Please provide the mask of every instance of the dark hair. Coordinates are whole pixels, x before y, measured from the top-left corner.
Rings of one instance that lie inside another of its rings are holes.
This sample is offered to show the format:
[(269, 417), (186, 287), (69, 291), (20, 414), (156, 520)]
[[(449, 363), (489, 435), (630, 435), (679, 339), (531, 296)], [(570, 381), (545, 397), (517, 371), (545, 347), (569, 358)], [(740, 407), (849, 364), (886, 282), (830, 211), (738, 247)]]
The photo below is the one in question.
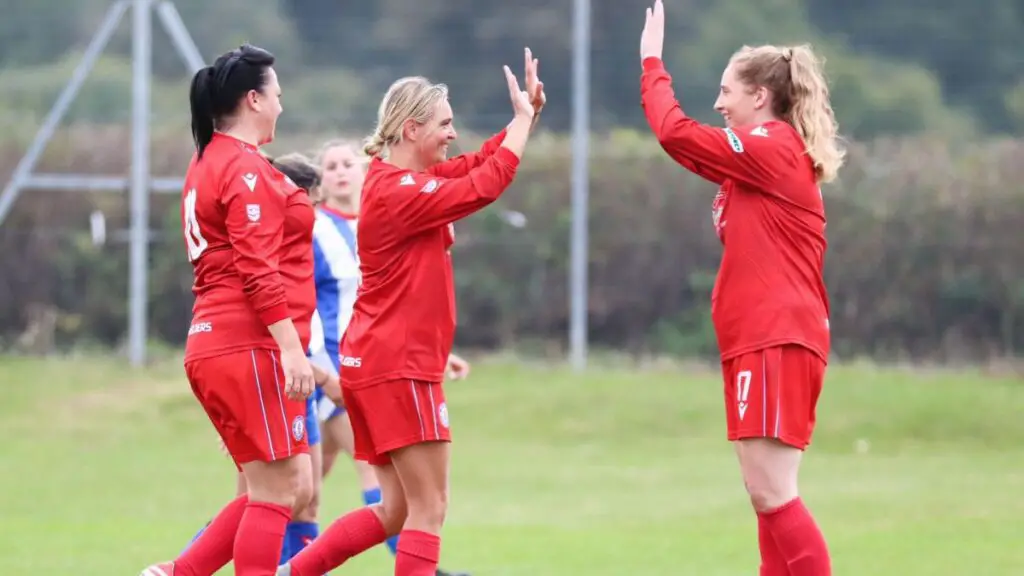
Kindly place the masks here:
[(321, 175), (319, 169), (315, 167), (310, 159), (304, 155), (299, 153), (291, 153), (275, 158), (269, 159), (273, 166), (289, 178), (299, 187), (310, 193), (321, 183)]
[(190, 88), (191, 124), (193, 137), (198, 157), (202, 157), (203, 152), (212, 139), (217, 122), (235, 112), (241, 99), (252, 90), (262, 91), (266, 83), (266, 71), (275, 63), (275, 57), (269, 51), (246, 44), (217, 58), (213, 65), (202, 68), (193, 77)]

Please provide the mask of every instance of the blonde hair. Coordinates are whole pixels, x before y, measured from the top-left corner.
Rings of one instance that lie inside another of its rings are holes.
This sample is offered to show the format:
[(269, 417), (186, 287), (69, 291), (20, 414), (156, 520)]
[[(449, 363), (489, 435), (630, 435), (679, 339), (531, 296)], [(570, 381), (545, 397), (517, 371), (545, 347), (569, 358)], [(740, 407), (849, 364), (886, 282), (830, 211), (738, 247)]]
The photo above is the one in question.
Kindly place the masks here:
[(363, 151), (369, 157), (385, 158), (389, 147), (402, 142), (404, 123), (410, 119), (422, 124), (429, 121), (437, 105), (448, 98), (448, 87), (443, 84), (435, 84), (422, 76), (400, 78), (390, 86), (379, 107), (377, 124), (375, 130), (365, 141)]
[(830, 101), (829, 89), (823, 71), (824, 59), (817, 56), (809, 44), (787, 47), (767, 45), (755, 47), (745, 46), (735, 53), (730, 61), (739, 79), (748, 86), (763, 86), (773, 93), (773, 113), (793, 126), (804, 140), (806, 151), (812, 162), (818, 182), (830, 182), (834, 180), (845, 159), (846, 153), (842, 146), (838, 132), (838, 125)]
[(359, 162), (366, 163), (369, 159), (364, 152), (363, 147), (359, 141), (353, 139), (341, 138), (328, 140), (321, 145), (314, 157), (316, 164), (322, 168), (324, 158), (327, 152), (336, 148), (347, 148), (351, 149)]

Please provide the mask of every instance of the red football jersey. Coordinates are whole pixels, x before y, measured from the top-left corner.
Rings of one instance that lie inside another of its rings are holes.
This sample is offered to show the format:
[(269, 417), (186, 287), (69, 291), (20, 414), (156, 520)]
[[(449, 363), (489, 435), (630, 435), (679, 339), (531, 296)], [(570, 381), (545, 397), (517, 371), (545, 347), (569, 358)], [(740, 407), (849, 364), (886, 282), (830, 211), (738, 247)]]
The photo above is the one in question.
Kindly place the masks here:
[(500, 144), (504, 138), (504, 131), (487, 142), (479, 152), (453, 158), (422, 173), (402, 169), (378, 159), (371, 161), (362, 190), (358, 228), (358, 252), (362, 279), (351, 318), (339, 348), (342, 384), (351, 388), (362, 388), (393, 379), (441, 382), (453, 341), (456, 322), (454, 280), (449, 250), (455, 240), (452, 223), (494, 202), (513, 181), (520, 160)]
[(315, 215), (308, 195), (272, 166), (255, 147), (223, 134), (216, 133), (200, 161), (194, 155), (185, 178), (181, 215), (188, 258), (193, 266), (195, 303), (186, 346), (186, 360), (214, 356), (232, 351), (256, 348), (278, 348), (266, 326), (290, 317), (294, 322), (303, 346), (308, 347), (311, 317), (316, 304), (313, 264), (312, 231)]
[(725, 249), (712, 295), (712, 314), (722, 360), (757, 350), (785, 344), (798, 344), (808, 348), (827, 361), (830, 346), (829, 323), (829, 302), (823, 277), (826, 246), (824, 204), (811, 161), (805, 151), (806, 145), (795, 129), (786, 122), (770, 122), (762, 125), (722, 129), (703, 125), (686, 116), (675, 98), (670, 77), (659, 58), (646, 58), (643, 63), (641, 97), (646, 117), (663, 148), (680, 164), (704, 178), (722, 185), (712, 204), (712, 220)]

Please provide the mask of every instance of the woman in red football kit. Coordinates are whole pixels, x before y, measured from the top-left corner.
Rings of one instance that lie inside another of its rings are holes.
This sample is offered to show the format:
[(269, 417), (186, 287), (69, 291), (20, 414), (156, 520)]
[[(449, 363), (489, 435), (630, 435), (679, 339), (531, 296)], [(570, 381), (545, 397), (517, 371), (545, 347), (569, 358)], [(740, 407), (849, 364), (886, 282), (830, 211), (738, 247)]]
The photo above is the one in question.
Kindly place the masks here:
[(312, 243), (313, 209), (307, 194), (269, 164), (257, 147), (272, 141), (281, 106), (280, 89), (270, 52), (247, 45), (223, 55), (194, 75), (190, 90), (193, 135), (197, 149), (186, 174), (183, 192), (182, 219), (188, 259), (193, 266), (195, 303), (186, 346), (185, 370), (193, 390), (247, 481), (247, 493), (225, 506), (199, 538), (174, 561), (148, 567), (142, 576), (211, 576), (232, 560), (238, 576), (269, 576), (276, 571), (286, 526), (294, 508), (302, 508), (309, 498), (312, 480), (305, 426), (306, 398), (314, 389), (313, 371), (306, 356), (315, 301)]
[(372, 159), (361, 194), (358, 250), (362, 279), (352, 318), (341, 343), (341, 376), (344, 400), (354, 432), (355, 457), (373, 464), (383, 493), (382, 503), (356, 510), (333, 523), (319, 538), (279, 570), (278, 576), (319, 576), (392, 535), (399, 534), (395, 576), (435, 576), (440, 555), (442, 527), (447, 509), (450, 444), (449, 418), (442, 384), (455, 330), (454, 286), (449, 250), (454, 241), (452, 223), (493, 203), (512, 182), (544, 97), (537, 75), (537, 62), (526, 49), (526, 91), (521, 91), (513, 73), (504, 68), (515, 116), (507, 128), (487, 142), (479, 152), (446, 160), (448, 146), (456, 137), (446, 87), (419, 77), (401, 78), (390, 87), (379, 108), (377, 128), (364, 149)]
[(808, 46), (743, 48), (733, 56), (723, 75), (715, 107), (725, 118), (727, 129), (705, 126), (687, 117), (677, 101), (661, 58), (664, 34), (664, 6), (657, 0), (648, 13), (641, 41), (642, 73), (641, 98), (647, 121), (668, 154), (687, 169), (721, 186), (712, 206), (713, 223), (725, 249), (712, 297), (712, 314), (721, 353), (729, 440), (734, 442), (746, 488), (758, 518), (762, 576), (822, 576), (831, 574), (831, 559), (822, 533), (798, 495), (798, 471), (804, 449), (810, 443), (830, 345), (828, 321), (829, 303), (823, 279), (826, 219), (819, 184), (833, 180), (844, 159), (820, 61)]

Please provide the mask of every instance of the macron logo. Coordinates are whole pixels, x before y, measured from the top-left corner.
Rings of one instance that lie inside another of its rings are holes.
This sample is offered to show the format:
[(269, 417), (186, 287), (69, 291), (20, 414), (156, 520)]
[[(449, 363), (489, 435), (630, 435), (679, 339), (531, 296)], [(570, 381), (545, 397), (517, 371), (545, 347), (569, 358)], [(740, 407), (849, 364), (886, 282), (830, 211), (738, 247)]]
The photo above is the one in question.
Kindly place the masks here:
[(400, 186), (408, 186), (415, 185), (415, 179), (412, 174), (406, 173), (400, 181)]
[(251, 192), (254, 192), (258, 177), (255, 173), (248, 173), (241, 176), (244, 182)]

